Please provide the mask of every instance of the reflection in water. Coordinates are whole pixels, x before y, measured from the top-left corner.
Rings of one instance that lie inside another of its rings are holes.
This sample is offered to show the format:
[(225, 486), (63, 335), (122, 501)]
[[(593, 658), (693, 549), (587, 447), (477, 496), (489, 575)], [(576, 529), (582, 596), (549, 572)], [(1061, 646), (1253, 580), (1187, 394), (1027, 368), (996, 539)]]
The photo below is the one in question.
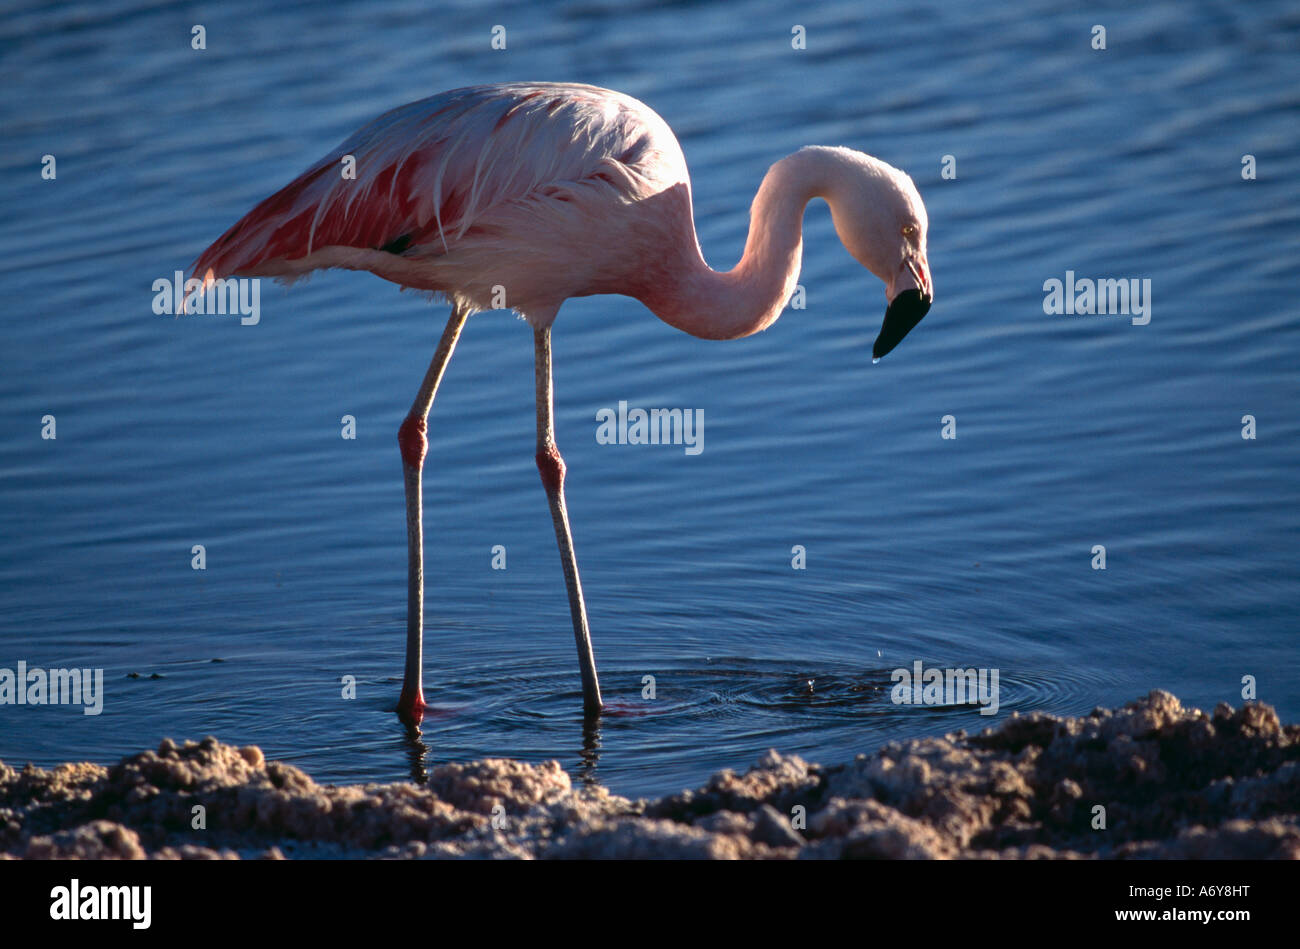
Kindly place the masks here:
[[(585, 787), (595, 787), (599, 782), (597, 775), (600, 755), (601, 733), (601, 718), (582, 716), (580, 720), (582, 744), (577, 756), (576, 770), (578, 779)], [(428, 782), (431, 748), (425, 741), (422, 726), (409, 722), (402, 722), (401, 726), (403, 730), (402, 743), (408, 761), (410, 779), (421, 786)], [(444, 716), (434, 716), (435, 721), (446, 720)], [(442, 760), (450, 761), (463, 759), (449, 757)], [(570, 761), (561, 764), (572, 765)]]
[(599, 759), (601, 728), (601, 717), (584, 717), (582, 723), (583, 741), (578, 770), (578, 776), (584, 787), (592, 787), (598, 785), (597, 771)]
[(428, 771), (426, 765), (426, 759), (430, 751), (429, 747), (423, 740), (420, 726), (410, 722), (402, 723), (404, 731), (404, 738), (403, 742), (409, 765), (411, 779), (418, 785), (422, 786), (428, 782)]

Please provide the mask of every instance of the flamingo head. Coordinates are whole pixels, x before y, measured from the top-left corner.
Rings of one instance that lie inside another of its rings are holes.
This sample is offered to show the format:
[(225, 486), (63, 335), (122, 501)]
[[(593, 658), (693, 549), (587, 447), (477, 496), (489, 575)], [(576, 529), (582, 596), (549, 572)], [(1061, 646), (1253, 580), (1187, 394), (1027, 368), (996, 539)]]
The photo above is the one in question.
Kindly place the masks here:
[(878, 359), (896, 347), (927, 313), (933, 299), (933, 287), (926, 252), (928, 228), (927, 211), (909, 175), (867, 154), (839, 148), (842, 170), (828, 189), (826, 196), (838, 237), (852, 256), (885, 284), (887, 307), (880, 332), (873, 346), (873, 359)]

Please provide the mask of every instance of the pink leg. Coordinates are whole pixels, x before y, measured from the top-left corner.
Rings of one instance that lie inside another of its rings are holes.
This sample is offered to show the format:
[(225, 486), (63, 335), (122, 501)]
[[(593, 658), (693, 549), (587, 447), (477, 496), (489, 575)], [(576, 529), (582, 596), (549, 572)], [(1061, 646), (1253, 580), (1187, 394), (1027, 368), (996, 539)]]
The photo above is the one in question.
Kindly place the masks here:
[(426, 421), (439, 385), (469, 311), (457, 304), (453, 309), (442, 338), (411, 409), (399, 430), (398, 440), (403, 460), (407, 521), (408, 553), (408, 598), (406, 651), (403, 685), (397, 708), (400, 716), (419, 725), (426, 707), (422, 690), (422, 649), (424, 589), (423, 580), (422, 471), (427, 450)]
[(584, 714), (589, 717), (597, 715), (603, 709), (585, 606), (563, 489), (566, 467), (554, 439), (553, 398), (551, 363), (550, 331), (548, 327), (535, 330), (535, 358), (537, 405), (537, 449), (536, 460), (550, 507), (565, 578), (579, 658), (584, 700)]

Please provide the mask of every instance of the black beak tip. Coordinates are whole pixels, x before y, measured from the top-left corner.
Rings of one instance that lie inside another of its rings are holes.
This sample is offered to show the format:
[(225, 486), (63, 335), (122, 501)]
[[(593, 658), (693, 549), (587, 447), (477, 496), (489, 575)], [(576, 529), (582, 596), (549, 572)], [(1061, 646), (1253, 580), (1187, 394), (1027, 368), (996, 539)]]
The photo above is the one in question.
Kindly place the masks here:
[(880, 332), (873, 346), (873, 359), (879, 359), (894, 349), (928, 312), (932, 302), (931, 296), (916, 289), (908, 289), (898, 294), (888, 306)]

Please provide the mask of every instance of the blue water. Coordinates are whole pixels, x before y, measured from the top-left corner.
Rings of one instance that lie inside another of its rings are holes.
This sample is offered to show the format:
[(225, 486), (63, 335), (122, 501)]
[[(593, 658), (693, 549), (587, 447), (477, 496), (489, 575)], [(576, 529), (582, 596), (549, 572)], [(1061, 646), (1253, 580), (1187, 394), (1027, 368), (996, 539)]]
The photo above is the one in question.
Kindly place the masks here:
[[(255, 744), (327, 781), (401, 780), (441, 761), (491, 756), (560, 760), (572, 774), (628, 795), (668, 793), (775, 748), (831, 763), (902, 737), (994, 724), (1015, 709), (1077, 714), (1162, 687), (1201, 707), (1240, 702), (1243, 675), (1289, 720), (1300, 719), (1297, 264), (1300, 260), (1300, 14), (1292, 2), (1097, 4), (1084, 15), (1047, 3), (738, 3), (635, 8), (586, 0), (561, 5), (372, 3), (342, 14), (326, 3), (42, 4), (0, 13), (0, 300), (0, 667), (102, 667), (107, 697), (100, 717), (65, 706), (0, 706), (0, 760), (113, 760), (170, 736)], [(404, 499), (395, 434), (445, 321), (446, 309), (364, 273), (326, 272), (288, 289), (264, 283), (260, 323), (153, 315), (151, 282), (186, 266), (237, 218), (381, 110), (458, 85), (518, 79), (579, 80), (622, 90), (652, 105), (677, 132), (692, 170), (700, 241), (711, 264), (730, 268), (744, 245), (749, 201), (768, 165), (803, 144), (850, 144), (910, 171), (928, 206), (936, 303), (927, 319), (878, 367), (869, 358), (885, 303), (881, 286), (843, 251), (820, 202), (806, 216), (802, 309), (746, 341), (710, 344), (674, 331), (627, 297), (572, 300), (555, 325), (557, 428), (569, 467), (569, 504), (605, 695), (630, 710), (583, 731), (576, 660), (554, 536), (533, 461), (531, 333), (507, 312), (472, 317), (433, 410), (426, 496), (429, 576), (425, 691), (436, 711), (412, 737), (389, 712), (399, 690), (405, 613)], [(891, 704), (890, 670), (915, 662), (1000, 669), (1000, 713)], [(706, 450), (596, 444), (596, 411), (618, 404), (703, 409)], [(1042, 284), (1066, 274), (1151, 279), (1152, 318), (1045, 315)], [(1092, 24), (1107, 26), (1107, 50), (1090, 48)], [(207, 50), (190, 49), (194, 23), (206, 26)], [(206, 571), (191, 570), (192, 545), (206, 546)], [(42, 155), (56, 155), (57, 179), (41, 179)], [(792, 25), (806, 27), (807, 50), (791, 49)], [(356, 417), (357, 439), (340, 438), (341, 416)], [(507, 50), (490, 48), (495, 24), (507, 27)], [(1257, 180), (1242, 180), (1242, 155), (1257, 159)], [(496, 544), (507, 548), (507, 570), (490, 569)], [(791, 569), (793, 546), (806, 547), (807, 569)], [(40, 437), (44, 415), (56, 417), (57, 439)], [(357, 698), (342, 699), (342, 676), (356, 677)], [(1106, 570), (1092, 569), (1093, 545), (1106, 547)], [(941, 178), (943, 155), (955, 157), (957, 178)]]

